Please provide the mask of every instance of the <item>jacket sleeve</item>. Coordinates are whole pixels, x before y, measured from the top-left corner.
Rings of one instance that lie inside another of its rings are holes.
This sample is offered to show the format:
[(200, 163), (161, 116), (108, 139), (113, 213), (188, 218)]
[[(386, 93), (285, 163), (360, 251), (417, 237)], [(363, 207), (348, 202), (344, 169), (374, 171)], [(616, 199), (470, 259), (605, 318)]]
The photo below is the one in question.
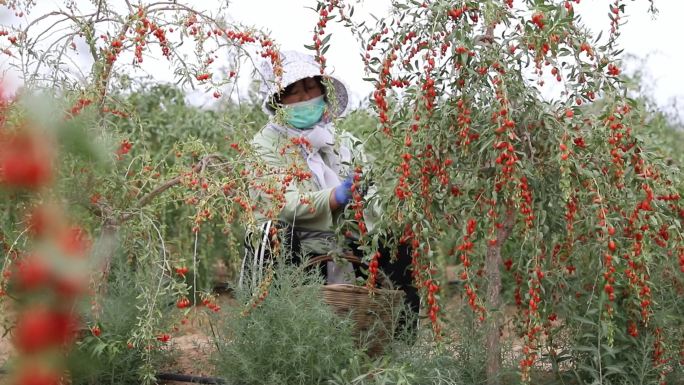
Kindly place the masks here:
[(297, 191), (296, 187), (285, 194), (285, 199), (286, 203), (279, 214), (280, 219), (291, 223), (295, 226), (324, 231), (332, 229), (333, 225), (333, 217), (329, 202), (329, 196), (334, 188), (329, 188), (313, 192), (304, 193)]
[(333, 215), (329, 203), (329, 198), (333, 188), (327, 188), (322, 190), (312, 191), (308, 187), (312, 182), (306, 180), (299, 182), (294, 177), (286, 183), (290, 176), (287, 171), (288, 159), (271, 150), (257, 147), (257, 153), (265, 165), (266, 172), (264, 176), (255, 178), (255, 185), (250, 192), (254, 201), (265, 213), (269, 211), (280, 219), (298, 227), (321, 231), (330, 231), (333, 227)]

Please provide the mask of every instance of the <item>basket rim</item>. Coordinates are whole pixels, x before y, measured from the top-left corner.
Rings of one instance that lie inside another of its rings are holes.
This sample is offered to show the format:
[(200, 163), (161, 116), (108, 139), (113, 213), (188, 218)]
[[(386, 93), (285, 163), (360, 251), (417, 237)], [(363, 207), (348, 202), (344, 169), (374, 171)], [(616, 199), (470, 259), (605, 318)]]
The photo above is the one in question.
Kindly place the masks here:
[(341, 283), (339, 284), (328, 284), (320, 286), (324, 290), (333, 291), (337, 291), (352, 292), (366, 294), (370, 293), (386, 295), (405, 295), (404, 291), (397, 289), (373, 288), (369, 288), (365, 286), (361, 286), (345, 283)]
[[(341, 255), (335, 256), (327, 254), (324, 254), (311, 257), (304, 263), (304, 267), (308, 267), (324, 262), (328, 262), (333, 261), (337, 258), (345, 260), (353, 264), (365, 266), (368, 269), (368, 265), (362, 261), (359, 257), (350, 252), (348, 252)], [(379, 270), (378, 273), (379, 282), (382, 289), (395, 290), (394, 285), (387, 275), (381, 270)]]

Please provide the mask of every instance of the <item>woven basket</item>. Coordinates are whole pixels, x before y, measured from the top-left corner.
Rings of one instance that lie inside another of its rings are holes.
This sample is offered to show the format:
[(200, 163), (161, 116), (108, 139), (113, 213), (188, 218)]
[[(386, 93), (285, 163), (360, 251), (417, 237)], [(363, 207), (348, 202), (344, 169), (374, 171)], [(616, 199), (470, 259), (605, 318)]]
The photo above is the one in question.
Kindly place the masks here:
[[(393, 332), (393, 310), (397, 311), (403, 307), (404, 301), (404, 292), (400, 290), (394, 290), (388, 278), (379, 271), (378, 278), (381, 288), (371, 289), (364, 287), (347, 284), (334, 284), (324, 285), (321, 290), (324, 302), (332, 307), (335, 313), (343, 317), (349, 316), (353, 321), (356, 341), (368, 341), (367, 353), (371, 356), (376, 356), (382, 353)], [(307, 267), (334, 260), (332, 256), (324, 255), (311, 258), (306, 263)], [(354, 264), (359, 265), (363, 263), (354, 255), (345, 255), (337, 258), (346, 260)]]

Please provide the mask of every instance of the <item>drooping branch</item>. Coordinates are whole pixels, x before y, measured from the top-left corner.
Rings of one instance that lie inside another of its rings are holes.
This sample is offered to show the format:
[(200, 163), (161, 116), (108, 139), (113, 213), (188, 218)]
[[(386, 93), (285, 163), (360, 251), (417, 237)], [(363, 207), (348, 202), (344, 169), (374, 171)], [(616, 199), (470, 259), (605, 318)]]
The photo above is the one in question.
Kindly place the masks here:
[[(91, 212), (103, 218), (103, 225), (100, 237), (102, 239), (112, 241), (118, 236), (120, 226), (125, 222), (133, 217), (133, 213), (124, 214), (117, 217), (110, 206), (100, 203), (89, 206)], [(153, 199), (172, 187), (181, 183), (182, 176), (178, 176), (163, 183), (138, 200), (134, 207), (141, 208), (150, 203)], [(192, 168), (192, 172), (203, 172), (212, 160), (224, 161), (223, 156), (216, 154), (212, 154), (204, 157)], [(103, 272), (103, 277), (107, 276), (115, 250), (113, 247), (106, 250), (103, 256), (104, 267)]]
[[(160, 185), (139, 199), (135, 206), (138, 208), (142, 208), (156, 197), (172, 187), (173, 187), (181, 183), (182, 176), (178, 176), (172, 179), (171, 179)], [(212, 154), (206, 156), (199, 161), (192, 169), (193, 172), (203, 172), (212, 160), (223, 160), (223, 156), (216, 154)], [(124, 222), (131, 218), (134, 214), (125, 214), (120, 217), (118, 223)]]

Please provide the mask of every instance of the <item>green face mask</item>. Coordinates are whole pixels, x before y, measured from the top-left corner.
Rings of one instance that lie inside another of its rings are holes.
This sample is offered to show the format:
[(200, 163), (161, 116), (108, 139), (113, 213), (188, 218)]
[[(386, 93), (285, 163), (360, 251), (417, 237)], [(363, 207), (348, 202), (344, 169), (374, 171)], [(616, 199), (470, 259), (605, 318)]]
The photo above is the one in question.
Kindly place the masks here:
[(326, 104), (323, 95), (306, 101), (285, 105), (283, 106), (285, 113), (287, 123), (292, 126), (299, 129), (310, 129), (315, 124), (320, 121), (324, 112)]

